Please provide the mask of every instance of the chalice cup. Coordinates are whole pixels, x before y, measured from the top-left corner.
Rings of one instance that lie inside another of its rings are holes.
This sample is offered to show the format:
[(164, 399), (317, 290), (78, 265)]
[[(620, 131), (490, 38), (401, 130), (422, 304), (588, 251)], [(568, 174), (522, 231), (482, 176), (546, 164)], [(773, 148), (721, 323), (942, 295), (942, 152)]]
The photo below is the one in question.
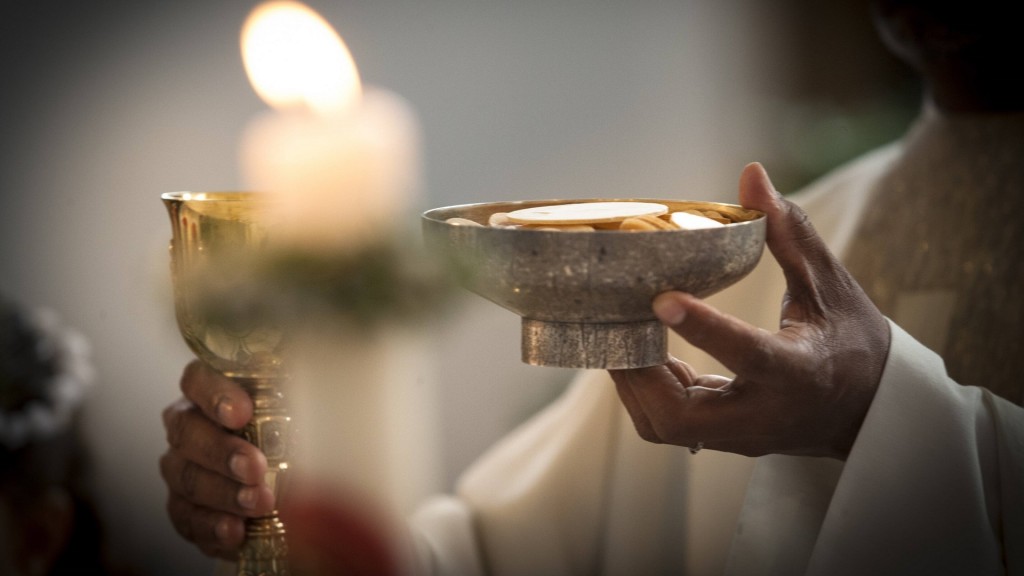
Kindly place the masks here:
[[(254, 408), (253, 417), (239, 434), (264, 452), (268, 464), (267, 481), (279, 502), (286, 483), (292, 423), (285, 406), (283, 388), (287, 378), (283, 357), (286, 339), (267, 291), (262, 289), (257, 271), (272, 237), (272, 206), (263, 194), (249, 192), (171, 192), (161, 196), (169, 214), (172, 228), (170, 247), (171, 272), (177, 323), (184, 340), (200, 360), (241, 385), (252, 397)], [(282, 576), (289, 573), (285, 527), (276, 510), (272, 514), (247, 520), (246, 539), (238, 559), (238, 576)]]

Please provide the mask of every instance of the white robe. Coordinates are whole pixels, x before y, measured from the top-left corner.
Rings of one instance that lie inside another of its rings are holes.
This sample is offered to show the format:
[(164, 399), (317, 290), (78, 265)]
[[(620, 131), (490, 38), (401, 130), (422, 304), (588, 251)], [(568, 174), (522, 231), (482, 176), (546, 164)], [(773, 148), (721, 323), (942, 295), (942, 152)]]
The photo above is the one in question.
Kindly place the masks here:
[[(891, 321), (892, 343), (878, 392), (847, 460), (775, 456), (754, 459), (705, 450), (694, 456), (681, 447), (649, 444), (639, 438), (618, 399), (611, 379), (602, 371), (582, 371), (563, 396), (498, 443), (462, 476), (455, 493), (426, 501), (409, 522), (425, 573), (442, 575), (501, 575), (796, 574), (1024, 574), (1024, 410), (982, 389), (959, 385), (948, 378), (941, 359)], [(900, 154), (898, 143), (859, 158), (795, 197), (835, 253), (844, 254), (874, 181)], [(776, 330), (784, 283), (777, 265), (767, 252), (760, 267), (744, 280), (709, 301), (752, 324)], [(675, 337), (671, 351), (703, 372), (727, 373), (713, 360)]]

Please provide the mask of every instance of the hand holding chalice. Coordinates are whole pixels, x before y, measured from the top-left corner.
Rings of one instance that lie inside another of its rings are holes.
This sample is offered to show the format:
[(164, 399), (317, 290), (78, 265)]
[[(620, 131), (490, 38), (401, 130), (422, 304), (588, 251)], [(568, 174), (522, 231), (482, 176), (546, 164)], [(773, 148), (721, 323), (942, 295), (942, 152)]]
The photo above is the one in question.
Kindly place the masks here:
[[(235, 380), (252, 396), (254, 408), (253, 418), (239, 433), (264, 453), (268, 462), (267, 482), (278, 499), (287, 476), (291, 421), (284, 404), (283, 385), (287, 377), (284, 360), (286, 338), (273, 305), (259, 285), (258, 270), (272, 236), (271, 210), (267, 198), (259, 193), (229, 192), (194, 193), (181, 192), (163, 194), (162, 199), (170, 215), (172, 230), (170, 254), (176, 316), (180, 332), (193, 352), (210, 367)], [(285, 528), (275, 510), (272, 514), (247, 520), (246, 541), (239, 558), (239, 575), (287, 574)]]

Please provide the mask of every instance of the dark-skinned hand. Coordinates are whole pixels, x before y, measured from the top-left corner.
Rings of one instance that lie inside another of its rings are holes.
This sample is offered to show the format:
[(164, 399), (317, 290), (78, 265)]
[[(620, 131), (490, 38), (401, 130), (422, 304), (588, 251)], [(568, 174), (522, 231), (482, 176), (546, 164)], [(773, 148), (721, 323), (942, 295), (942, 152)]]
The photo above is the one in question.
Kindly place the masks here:
[(753, 456), (776, 453), (847, 458), (876, 391), (888, 353), (890, 333), (886, 320), (821, 240), (803, 210), (776, 192), (762, 165), (755, 163), (746, 166), (740, 178), (740, 204), (767, 214), (767, 246), (782, 269), (788, 286), (781, 307), (780, 329), (774, 333), (753, 326), (720, 311), (688, 293), (669, 292), (658, 295), (651, 304), (657, 317), (680, 336), (720, 361), (735, 377), (696, 374), (691, 367), (675, 358), (665, 365), (646, 368), (610, 371), (620, 397), (641, 437), (652, 442), (718, 450)]
[(253, 415), (253, 403), (242, 387), (196, 360), (186, 366), (180, 384), (184, 397), (164, 409), (163, 418), (169, 448), (160, 460), (161, 474), (169, 490), (167, 509), (176, 530), (186, 539), (194, 543), (207, 555), (234, 560), (244, 539), (244, 521), (246, 517), (265, 515), (274, 509), (274, 496), (264, 479), (268, 462), (258, 448), (233, 432), (242, 429)]

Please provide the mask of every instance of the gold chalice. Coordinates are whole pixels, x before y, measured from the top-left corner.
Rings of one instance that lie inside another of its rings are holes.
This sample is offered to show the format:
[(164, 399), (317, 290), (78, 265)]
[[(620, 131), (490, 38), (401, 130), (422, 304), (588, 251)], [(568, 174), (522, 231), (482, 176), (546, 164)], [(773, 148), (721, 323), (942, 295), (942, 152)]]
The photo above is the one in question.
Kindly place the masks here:
[[(285, 407), (282, 387), (288, 376), (284, 367), (283, 356), (286, 339), (267, 294), (260, 286), (257, 276), (258, 264), (271, 239), (272, 219), (271, 203), (262, 194), (243, 192), (176, 192), (161, 195), (173, 225), (170, 250), (175, 309), (179, 329), (189, 347), (206, 364), (241, 384), (253, 398), (254, 415), (240, 435), (260, 448), (268, 462), (267, 482), (279, 498), (287, 475), (291, 422)], [(289, 573), (284, 526), (275, 510), (271, 515), (247, 520), (245, 544), (239, 558), (238, 575), (243, 576), (285, 575)]]

